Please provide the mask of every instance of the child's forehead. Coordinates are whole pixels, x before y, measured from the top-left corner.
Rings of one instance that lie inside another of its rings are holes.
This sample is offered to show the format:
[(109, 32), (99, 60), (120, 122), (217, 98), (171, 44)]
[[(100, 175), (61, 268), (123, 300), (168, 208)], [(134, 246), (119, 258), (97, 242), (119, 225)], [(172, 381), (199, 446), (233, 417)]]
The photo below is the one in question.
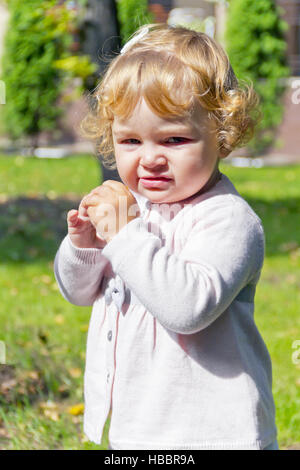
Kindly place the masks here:
[(120, 132), (130, 130), (132, 126), (143, 127), (143, 123), (148, 123), (149, 119), (154, 121), (158, 125), (160, 129), (165, 130), (175, 128), (184, 130), (184, 128), (202, 128), (207, 126), (208, 122), (208, 113), (199, 103), (195, 104), (189, 112), (181, 115), (175, 114), (173, 115), (155, 112), (150, 103), (148, 103), (142, 96), (130, 115), (125, 117), (116, 115), (114, 115), (112, 124), (114, 129), (120, 131)]

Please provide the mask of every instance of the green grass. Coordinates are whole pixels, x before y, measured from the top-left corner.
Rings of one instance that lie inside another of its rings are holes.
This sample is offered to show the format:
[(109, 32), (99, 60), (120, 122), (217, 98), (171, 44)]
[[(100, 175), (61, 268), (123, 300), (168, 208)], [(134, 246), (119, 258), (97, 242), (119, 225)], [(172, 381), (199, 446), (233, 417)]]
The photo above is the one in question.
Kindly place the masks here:
[[(69, 407), (83, 402), (83, 376), (87, 328), (91, 309), (73, 306), (64, 300), (59, 293), (53, 275), (53, 261), (58, 245), (66, 232), (66, 211), (77, 206), (81, 197), (100, 183), (99, 165), (93, 157), (84, 155), (60, 160), (42, 160), (31, 158), (0, 156), (0, 275), (1, 295), (0, 318), (0, 339), (6, 343), (6, 361), (9, 366), (1, 378), (6, 387), (0, 398), (0, 449), (99, 449), (100, 447), (87, 441), (82, 432), (82, 415), (69, 414)], [(293, 342), (300, 339), (299, 315), (300, 295), (300, 185), (300, 166), (279, 168), (245, 169), (222, 165), (222, 171), (229, 176), (241, 193), (262, 219), (266, 234), (266, 257), (261, 280), (257, 289), (255, 318), (269, 350), (273, 364), (273, 388), (276, 406), (280, 448), (300, 445), (300, 365), (292, 362)], [(103, 449), (107, 447), (108, 420), (106, 427)]]
[(99, 166), (96, 157), (81, 155), (72, 158), (58, 159), (48, 159), (26, 158), (21, 156), (13, 157), (2, 157), (0, 161), (1, 176), (0, 187), (0, 192), (11, 197), (25, 195), (29, 197), (35, 197), (47, 195), (51, 200), (61, 195), (67, 195), (71, 196), (83, 194), (95, 186), (99, 184), (100, 174)]
[[(0, 339), (6, 344), (6, 363), (13, 366), (18, 384), (9, 387), (12, 372), (8, 371), (3, 380), (8, 389), (0, 399), (0, 448), (9, 449), (99, 449), (100, 447), (88, 442), (82, 433), (82, 414), (75, 416), (67, 412), (71, 405), (83, 403), (83, 377), (86, 337), (91, 308), (79, 308), (64, 301), (57, 289), (53, 273), (53, 259), (58, 246), (66, 232), (66, 211), (77, 206), (80, 198), (100, 183), (100, 168), (95, 158), (84, 156), (61, 160), (43, 160), (19, 157), (0, 157), (1, 182), (0, 187), (0, 275), (1, 293), (0, 322)], [(102, 448), (108, 447), (106, 438)]]

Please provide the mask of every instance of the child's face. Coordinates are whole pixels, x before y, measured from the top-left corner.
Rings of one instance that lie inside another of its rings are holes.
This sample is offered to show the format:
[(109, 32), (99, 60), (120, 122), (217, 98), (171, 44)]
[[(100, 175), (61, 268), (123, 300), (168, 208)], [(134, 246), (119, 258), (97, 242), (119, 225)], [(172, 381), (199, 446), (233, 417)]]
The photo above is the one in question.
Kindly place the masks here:
[(200, 190), (206, 183), (214, 171), (218, 160), (218, 156), (215, 132), (211, 132), (212, 128), (212, 122), (208, 121), (206, 111), (199, 107), (194, 113), (190, 119), (184, 118), (173, 120), (161, 118), (150, 109), (143, 98), (135, 109), (132, 115), (126, 120), (122, 120), (116, 117), (113, 122), (112, 129), (117, 167), (122, 181), (132, 190), (146, 197), (153, 203), (176, 202), (188, 198)]

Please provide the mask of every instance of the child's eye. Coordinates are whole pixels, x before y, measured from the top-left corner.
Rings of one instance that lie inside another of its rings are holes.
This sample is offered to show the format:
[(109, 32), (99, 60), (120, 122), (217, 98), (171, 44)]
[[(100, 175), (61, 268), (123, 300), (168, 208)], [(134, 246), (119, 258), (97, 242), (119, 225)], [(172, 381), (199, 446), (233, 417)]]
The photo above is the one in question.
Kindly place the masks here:
[(187, 138), (181, 137), (173, 136), (169, 138), (165, 141), (165, 143), (176, 144), (185, 143), (189, 140)]
[(126, 139), (122, 141), (122, 143), (127, 144), (138, 144), (141, 142), (137, 139), (131, 138), (133, 139)]

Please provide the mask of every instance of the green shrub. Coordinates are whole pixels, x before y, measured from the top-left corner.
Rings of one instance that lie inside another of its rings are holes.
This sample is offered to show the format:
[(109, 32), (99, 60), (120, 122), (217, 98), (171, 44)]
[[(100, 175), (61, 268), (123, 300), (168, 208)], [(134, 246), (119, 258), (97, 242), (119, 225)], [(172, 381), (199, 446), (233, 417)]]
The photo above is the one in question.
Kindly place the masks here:
[(147, 0), (118, 0), (117, 2), (118, 20), (120, 24), (120, 29), (122, 44), (125, 44), (133, 33), (141, 26), (144, 24), (148, 24), (153, 22), (153, 18), (152, 14), (148, 10), (148, 4)]
[(260, 97), (263, 118), (257, 129), (256, 136), (248, 145), (248, 149), (255, 155), (261, 152), (274, 142), (276, 129), (282, 120), (283, 110), (282, 96), (286, 87), (285, 79), (290, 73), (287, 63), (286, 54), (286, 42), (284, 38), (284, 33), (289, 26), (280, 18), (280, 10), (273, 0), (230, 0), (228, 10), (225, 38), (227, 52), (234, 70), (238, 78), (252, 82)]
[(6, 104), (2, 107), (4, 131), (15, 140), (28, 135), (33, 141), (39, 132), (54, 129), (61, 110), (57, 105), (57, 101), (63, 86), (61, 81), (62, 73), (55, 66), (55, 61), (62, 58), (72, 40), (72, 36), (69, 30), (74, 12), (63, 5), (57, 5), (57, 0), (49, 0), (42, 2), (38, 0), (7, 0), (7, 4), (10, 14), (10, 19), (5, 39), (2, 73), (6, 88)]

